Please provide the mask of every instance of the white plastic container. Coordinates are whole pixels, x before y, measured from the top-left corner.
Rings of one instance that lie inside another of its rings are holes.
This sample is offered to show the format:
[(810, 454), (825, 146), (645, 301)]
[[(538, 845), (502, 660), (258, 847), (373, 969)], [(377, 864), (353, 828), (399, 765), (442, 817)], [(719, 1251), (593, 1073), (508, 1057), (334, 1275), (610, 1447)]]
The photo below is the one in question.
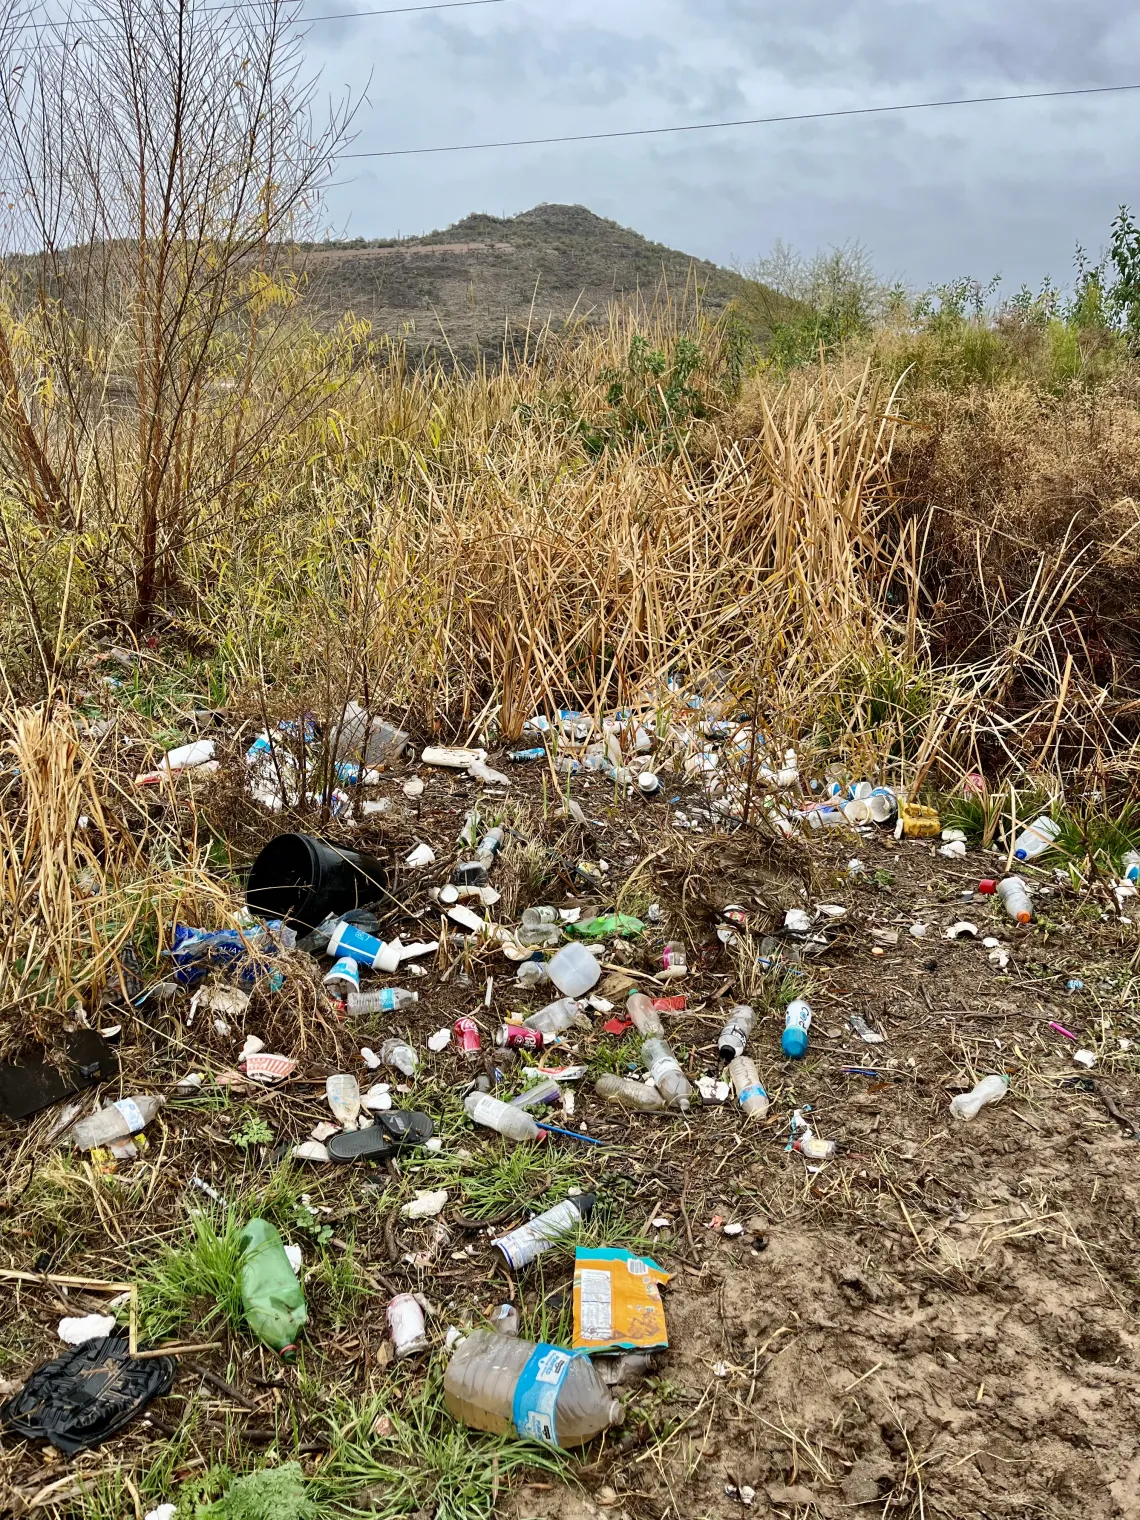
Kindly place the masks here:
[(630, 1078), (607, 1074), (598, 1078), (595, 1084), (595, 1091), (606, 1101), (631, 1111), (657, 1113), (664, 1112), (666, 1107), (665, 1101), (656, 1087)]
[(571, 998), (583, 997), (597, 982), (601, 974), (601, 969), (598, 961), (582, 943), (572, 942), (560, 948), (547, 964), (547, 972), (551, 980), (562, 993)]
[(545, 1035), (556, 1035), (572, 1027), (590, 1028), (589, 1021), (582, 1012), (581, 1006), (573, 997), (565, 997), (545, 1006), (522, 1021), (526, 1027), (539, 1031)]
[(513, 1269), (518, 1270), (549, 1249), (562, 1237), (575, 1233), (591, 1212), (596, 1201), (594, 1194), (582, 1194), (576, 1197), (568, 1199), (539, 1215), (527, 1223), (492, 1242)]
[(1008, 1093), (1008, 1078), (1002, 1075), (992, 1075), (984, 1078), (978, 1082), (970, 1093), (957, 1095), (950, 1104), (950, 1112), (956, 1118), (962, 1120), (972, 1120), (984, 1106), (1001, 1101)]
[(207, 739), (195, 741), (172, 750), (165, 754), (159, 764), (159, 769), (171, 772), (198, 767), (214, 760), (216, 751), (215, 741)]
[(337, 925), (330, 938), (326, 952), (330, 957), (339, 958), (342, 954), (384, 972), (394, 972), (400, 964), (401, 950), (398, 942), (386, 943), (351, 924), (341, 921)]
[(76, 1124), (70, 1132), (70, 1138), (79, 1149), (88, 1150), (113, 1143), (143, 1130), (153, 1119), (165, 1101), (165, 1097), (158, 1093), (120, 1099)]
[(334, 1117), (345, 1129), (352, 1129), (356, 1127), (361, 1107), (361, 1096), (357, 1079), (350, 1074), (336, 1073), (330, 1075), (326, 1081), (326, 1097)]
[(1010, 876), (1002, 879), (997, 883), (996, 892), (1009, 916), (1019, 923), (1029, 923), (1033, 916), (1031, 900), (1024, 882), (1020, 876)]
[(542, 1133), (530, 1114), (520, 1108), (511, 1106), (487, 1093), (472, 1092), (464, 1101), (464, 1110), (472, 1122), (491, 1129), (516, 1142), (534, 1141)]
[(692, 1089), (668, 1043), (661, 1038), (653, 1037), (643, 1041), (641, 1052), (642, 1061), (653, 1082), (668, 1106), (677, 1108), (684, 1112), (689, 1109)]
[(769, 1097), (761, 1082), (755, 1062), (749, 1057), (738, 1055), (728, 1063), (727, 1074), (739, 1103), (747, 1118), (764, 1119), (769, 1111)]
[(409, 1077), (414, 1076), (418, 1063), (418, 1056), (414, 1048), (404, 1040), (397, 1038), (388, 1038), (381, 1047), (380, 1054), (381, 1061)]
[(359, 962), (347, 955), (337, 959), (323, 979), (323, 985), (332, 989), (338, 995), (343, 995), (347, 988), (349, 997), (355, 995), (359, 998), (360, 976)]
[(748, 1005), (736, 1005), (731, 1011), (730, 1018), (718, 1037), (718, 1050), (722, 1062), (729, 1063), (738, 1057), (742, 1056), (752, 1031), (754, 1020), (754, 1010)]
[(455, 1350), (444, 1376), (445, 1404), (454, 1418), (471, 1428), (503, 1435), (515, 1430), (520, 1437), (563, 1448), (581, 1446), (623, 1419), (623, 1410), (587, 1357), (564, 1349), (480, 1329), (469, 1334)]
[(1042, 815), (1020, 832), (1015, 841), (1014, 848), (1014, 857), (1020, 861), (1032, 860), (1053, 846), (1061, 831), (1057, 823), (1047, 815)]

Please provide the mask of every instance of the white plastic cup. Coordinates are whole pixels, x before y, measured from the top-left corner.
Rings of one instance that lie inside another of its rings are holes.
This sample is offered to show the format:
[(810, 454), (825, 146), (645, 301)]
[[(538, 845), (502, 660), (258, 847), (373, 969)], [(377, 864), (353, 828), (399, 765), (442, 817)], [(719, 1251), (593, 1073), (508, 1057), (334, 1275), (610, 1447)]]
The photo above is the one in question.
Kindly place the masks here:
[(360, 969), (357, 961), (348, 956), (344, 956), (337, 959), (332, 967), (323, 979), (324, 985), (336, 988), (347, 985), (350, 989), (360, 992)]
[(335, 958), (345, 955), (360, 963), (369, 965), (380, 971), (393, 972), (399, 967), (401, 957), (399, 943), (387, 944), (353, 925), (342, 921), (337, 926), (329, 941), (327, 953)]
[(425, 1351), (428, 1346), (423, 1308), (412, 1293), (402, 1293), (393, 1298), (388, 1305), (387, 1316), (396, 1358), (401, 1359)]

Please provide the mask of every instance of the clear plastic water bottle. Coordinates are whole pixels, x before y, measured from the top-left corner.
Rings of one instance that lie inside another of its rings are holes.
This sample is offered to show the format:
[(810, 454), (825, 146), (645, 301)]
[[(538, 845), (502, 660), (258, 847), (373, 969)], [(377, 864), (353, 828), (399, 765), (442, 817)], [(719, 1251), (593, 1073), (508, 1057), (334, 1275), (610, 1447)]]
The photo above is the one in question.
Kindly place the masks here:
[(572, 1027), (590, 1028), (589, 1022), (582, 1012), (581, 1006), (573, 997), (565, 997), (544, 1007), (524, 1020), (525, 1026), (541, 1032), (545, 1035), (556, 1035)]
[(770, 1106), (768, 1095), (760, 1080), (755, 1062), (749, 1057), (738, 1055), (729, 1062), (726, 1073), (742, 1109), (748, 1118), (764, 1119)]
[(334, 1117), (345, 1129), (356, 1129), (361, 1107), (361, 1096), (358, 1081), (354, 1075), (342, 1073), (330, 1074), (326, 1081), (326, 1097)]
[(595, 1091), (606, 1101), (631, 1111), (657, 1113), (665, 1111), (666, 1105), (663, 1097), (656, 1087), (630, 1078), (604, 1074), (595, 1081)]
[(350, 993), (347, 1000), (347, 1010), (350, 1015), (360, 1015), (401, 1011), (418, 1003), (419, 999), (418, 992), (401, 988), (384, 988), (354, 993)]
[(1020, 876), (1012, 876), (1004, 878), (997, 883), (996, 892), (1009, 916), (1019, 923), (1029, 923), (1033, 916), (1031, 900), (1024, 882)]
[(527, 1109), (539, 1107), (558, 1102), (563, 1096), (561, 1089), (553, 1078), (542, 1078), (532, 1082), (520, 1093), (509, 1100), (511, 1106)]
[(418, 1066), (418, 1055), (414, 1048), (403, 1039), (392, 1037), (384, 1042), (379, 1052), (381, 1061), (406, 1076), (413, 1077)]
[(465, 1112), (472, 1122), (491, 1129), (516, 1142), (535, 1141), (543, 1134), (531, 1116), (523, 1110), (502, 1101), (488, 1093), (472, 1092), (464, 1100)]
[(151, 1122), (165, 1101), (165, 1096), (159, 1093), (124, 1098), (112, 1103), (76, 1124), (70, 1132), (70, 1138), (79, 1149), (86, 1150), (109, 1145), (141, 1131)]
[(297, 1336), (307, 1320), (307, 1309), (302, 1286), (290, 1264), (279, 1234), (273, 1225), (258, 1217), (249, 1221), (238, 1236), (242, 1254), (238, 1277), (245, 1319), (256, 1337), (287, 1361), (295, 1360)]
[(1020, 861), (1032, 860), (1053, 846), (1060, 833), (1059, 825), (1048, 815), (1041, 815), (1034, 822), (1023, 829), (1016, 838), (1014, 846), (1014, 857)]
[(596, 1199), (594, 1194), (586, 1193), (568, 1199), (539, 1215), (524, 1225), (492, 1241), (493, 1245), (502, 1252), (508, 1264), (516, 1270), (534, 1260), (536, 1256), (548, 1250), (562, 1237), (575, 1233), (592, 1212)]
[(653, 1082), (668, 1106), (677, 1108), (684, 1112), (689, 1109), (692, 1089), (681, 1067), (667, 1042), (659, 1038), (651, 1038), (644, 1041), (641, 1050), (642, 1061)]
[(803, 1058), (808, 1046), (808, 1033), (812, 1017), (810, 1006), (802, 999), (795, 999), (787, 1006), (784, 1031), (781, 1040), (781, 1046), (786, 1056), (795, 1059)]
[(721, 1061), (727, 1064), (743, 1054), (752, 1031), (755, 1016), (752, 1007), (748, 1005), (736, 1005), (731, 1011), (730, 1018), (718, 1037), (718, 1049)]
[(532, 990), (550, 979), (546, 965), (543, 961), (531, 959), (522, 962), (519, 966), (516, 975), (517, 984), (527, 990)]
[(453, 1418), (474, 1429), (505, 1435), (513, 1429), (520, 1437), (566, 1449), (582, 1445), (623, 1419), (622, 1405), (613, 1396), (587, 1356), (558, 1347), (499, 1334), (492, 1330), (475, 1330), (456, 1349), (444, 1375), (444, 1401)]
[(1006, 1096), (1008, 1089), (1008, 1077), (994, 1074), (981, 1079), (969, 1093), (956, 1095), (950, 1105), (950, 1112), (956, 1118), (962, 1120), (972, 1120), (984, 1106), (1000, 1101)]
[(659, 1011), (653, 1007), (651, 999), (641, 992), (635, 990), (630, 993), (627, 1003), (627, 1013), (638, 1033), (644, 1037), (663, 1037), (665, 1032)]

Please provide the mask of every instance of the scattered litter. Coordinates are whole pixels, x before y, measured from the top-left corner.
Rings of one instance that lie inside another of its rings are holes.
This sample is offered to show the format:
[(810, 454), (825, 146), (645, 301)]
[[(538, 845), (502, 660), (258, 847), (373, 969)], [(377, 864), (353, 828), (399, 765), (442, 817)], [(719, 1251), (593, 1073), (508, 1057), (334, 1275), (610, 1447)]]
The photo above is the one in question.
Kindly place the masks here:
[(326, 1146), (319, 1142), (308, 1140), (293, 1147), (290, 1153), (293, 1159), (306, 1162), (321, 1163), (329, 1162), (331, 1158)]
[(401, 1293), (388, 1302), (387, 1319), (397, 1360), (422, 1353), (428, 1349), (428, 1343), (422, 1296), (411, 1293)]
[(81, 1317), (65, 1317), (60, 1320), (57, 1331), (59, 1338), (67, 1345), (78, 1346), (92, 1339), (105, 1339), (112, 1335), (116, 1328), (116, 1321), (113, 1315), (92, 1313)]
[(250, 1330), (265, 1345), (276, 1352), (286, 1362), (296, 1357), (296, 1340), (308, 1318), (303, 1289), (291, 1264), (280, 1236), (273, 1225), (262, 1219), (254, 1218), (247, 1223), (238, 1237), (242, 1254), (239, 1276), (243, 1313)]
[(860, 1015), (850, 1015), (848, 1021), (850, 1026), (861, 1041), (870, 1044), (885, 1043), (885, 1036), (871, 1028)]
[(969, 921), (960, 920), (944, 930), (942, 938), (953, 941), (966, 937), (976, 938), (978, 934), (977, 925)]
[(926, 936), (929, 927), (928, 923), (916, 921), (910, 925), (908, 931), (911, 937), (918, 938), (922, 938)]
[(898, 821), (896, 836), (914, 839), (929, 839), (939, 837), (942, 827), (939, 815), (936, 809), (900, 798), (898, 808)]
[(442, 1189), (437, 1191), (417, 1190), (413, 1199), (402, 1207), (400, 1211), (403, 1218), (415, 1219), (432, 1218), (441, 1213), (448, 1200), (448, 1190)]
[(172, 1357), (131, 1358), (126, 1337), (89, 1340), (33, 1370), (18, 1393), (0, 1408), (0, 1424), (15, 1435), (32, 1440), (47, 1439), (53, 1447), (69, 1456), (79, 1451), (98, 1446), (127, 1426), (150, 1402), (168, 1393), (173, 1383), (176, 1365)]
[(513, 1270), (518, 1270), (549, 1249), (562, 1237), (576, 1233), (590, 1216), (595, 1205), (595, 1194), (585, 1193), (569, 1198), (506, 1235), (494, 1239), (492, 1243), (502, 1254)]
[(952, 859), (964, 858), (967, 851), (966, 843), (960, 840), (956, 840), (941, 846), (938, 851), (938, 855)]
[(272, 1085), (285, 1080), (295, 1072), (298, 1063), (291, 1058), (278, 1054), (260, 1052), (248, 1058), (244, 1064), (245, 1075), (251, 1080), (267, 1085)]
[(669, 1344), (659, 1286), (669, 1282), (672, 1275), (650, 1258), (642, 1258), (622, 1249), (578, 1247), (575, 1252), (573, 1300), (574, 1328), (572, 1345), (575, 1349), (596, 1352), (621, 1349), (648, 1350), (663, 1348)]
[(707, 1075), (697, 1077), (696, 1085), (702, 1099), (706, 1103), (725, 1103), (732, 1092), (729, 1083), (721, 1079), (717, 1079)]
[(984, 1106), (1001, 1101), (1008, 1093), (1008, 1078), (1002, 1075), (992, 1075), (981, 1079), (969, 1093), (957, 1095), (951, 1102), (950, 1111), (954, 1117), (963, 1120), (973, 1119)]
[(1073, 1053), (1073, 1061), (1077, 1064), (1087, 1069), (1092, 1069), (1096, 1064), (1096, 1056), (1094, 1052), (1086, 1049), (1079, 1049)]
[(426, 1044), (431, 1051), (436, 1053), (440, 1052), (450, 1043), (452, 1036), (452, 1031), (450, 1027), (443, 1027), (427, 1038)]
[(483, 749), (473, 749), (454, 747), (428, 747), (423, 750), (420, 758), (422, 763), (431, 766), (466, 771), (474, 764), (482, 764), (487, 759), (487, 751)]
[(493, 1329), (471, 1331), (456, 1347), (444, 1375), (444, 1402), (454, 1417), (476, 1427), (502, 1432), (513, 1426), (518, 1436), (551, 1448), (581, 1446), (622, 1420), (624, 1411), (588, 1358), (564, 1348), (499, 1334)]

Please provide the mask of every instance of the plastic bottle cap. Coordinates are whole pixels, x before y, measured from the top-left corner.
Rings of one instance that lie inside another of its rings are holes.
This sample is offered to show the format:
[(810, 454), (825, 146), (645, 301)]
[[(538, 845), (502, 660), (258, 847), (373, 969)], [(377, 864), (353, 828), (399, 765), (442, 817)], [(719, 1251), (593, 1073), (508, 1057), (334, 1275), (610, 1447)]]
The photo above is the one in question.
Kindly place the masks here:
[(979, 893), (987, 895), (996, 894), (998, 882), (994, 879), (984, 879), (979, 882), (977, 889)]
[(1015, 858), (1021, 861), (1025, 861), (1028, 857), (1028, 852), (1024, 849), (1015, 850)]
[(808, 1046), (808, 1032), (798, 1027), (786, 1028), (781, 1037), (781, 1046), (786, 1056), (795, 1059), (803, 1058)]

